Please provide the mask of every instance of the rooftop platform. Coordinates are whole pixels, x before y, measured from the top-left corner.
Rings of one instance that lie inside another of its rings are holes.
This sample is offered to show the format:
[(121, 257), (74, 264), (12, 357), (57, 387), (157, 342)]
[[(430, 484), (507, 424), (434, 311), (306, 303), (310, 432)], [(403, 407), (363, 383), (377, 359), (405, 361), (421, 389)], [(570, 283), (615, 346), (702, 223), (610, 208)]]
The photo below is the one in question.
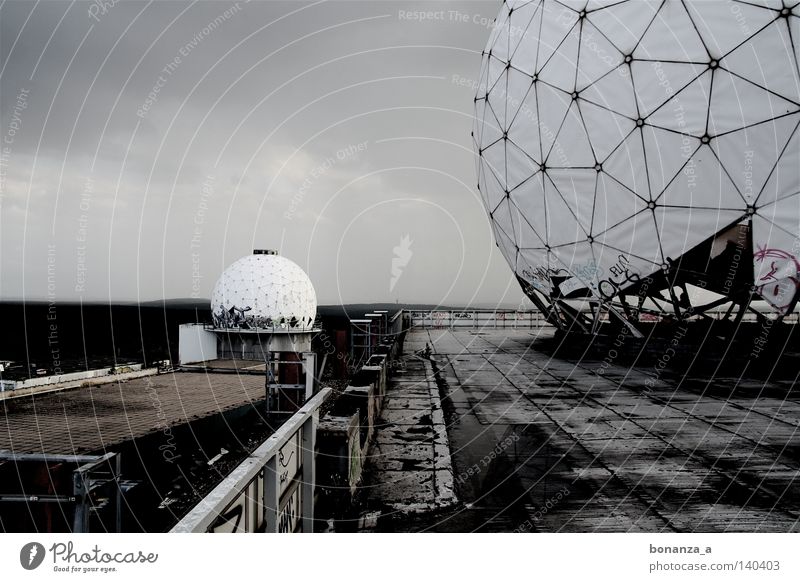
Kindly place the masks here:
[(213, 374), (186, 372), (162, 374), (118, 382), (4, 400), (0, 404), (0, 448), (18, 453), (74, 454), (95, 451), (177, 425), (232, 409), (264, 399), (264, 375)]
[(622, 365), (609, 354), (571, 360), (554, 357), (540, 347), (552, 330), (413, 330), (407, 337), (406, 352), (421, 351), (430, 343), (447, 398), (443, 398), (458, 495), (465, 505), (455, 512), (423, 519), (404, 527), (412, 531), (682, 532), (761, 531), (786, 532), (800, 530), (800, 395), (795, 381), (741, 379), (718, 369), (714, 377), (685, 382), (677, 370)]

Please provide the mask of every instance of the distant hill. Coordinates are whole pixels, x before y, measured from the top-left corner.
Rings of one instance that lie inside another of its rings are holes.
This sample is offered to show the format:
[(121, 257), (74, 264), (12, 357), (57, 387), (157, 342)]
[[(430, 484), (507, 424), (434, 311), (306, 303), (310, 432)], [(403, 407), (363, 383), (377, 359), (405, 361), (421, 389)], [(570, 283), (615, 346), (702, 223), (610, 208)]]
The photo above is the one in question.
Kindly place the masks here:
[(361, 317), (366, 313), (376, 310), (386, 310), (393, 314), (401, 309), (423, 310), (446, 309), (453, 309), (450, 307), (446, 307), (429, 304), (408, 304), (386, 303), (352, 303), (354, 304), (332, 305), (322, 305), (318, 306), (318, 314), (323, 317), (328, 316), (357, 318)]
[(140, 306), (145, 307), (165, 307), (175, 309), (192, 309), (205, 310), (209, 309), (210, 299), (181, 298), (177, 298), (175, 299), (168, 299), (148, 301), (139, 303)]

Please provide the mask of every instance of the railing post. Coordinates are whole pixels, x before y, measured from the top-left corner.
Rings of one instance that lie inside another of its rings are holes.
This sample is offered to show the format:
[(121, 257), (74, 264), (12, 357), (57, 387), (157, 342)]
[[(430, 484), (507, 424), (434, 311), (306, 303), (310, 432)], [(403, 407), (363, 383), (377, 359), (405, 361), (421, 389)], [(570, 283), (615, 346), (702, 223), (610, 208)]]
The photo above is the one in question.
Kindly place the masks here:
[(87, 487), (84, 475), (81, 471), (76, 469), (72, 474), (73, 482), (73, 494), (75, 497), (75, 511), (73, 521), (73, 533), (88, 533), (88, 512), (86, 491)]
[(315, 471), (316, 431), (319, 413), (315, 410), (302, 426), (302, 480), (301, 484), (302, 490), (301, 496), (302, 528), (303, 533), (314, 533), (314, 500), (316, 477)]
[(114, 458), (115, 501), (116, 533), (122, 533), (122, 503), (121, 476), (122, 465), (121, 464), (121, 454), (116, 454)]
[(264, 499), (263, 503), (265, 513), (264, 517), (265, 527), (265, 532), (270, 533), (278, 533), (279, 498), (280, 488), (277, 469), (277, 454), (274, 454), (266, 463), (264, 469)]

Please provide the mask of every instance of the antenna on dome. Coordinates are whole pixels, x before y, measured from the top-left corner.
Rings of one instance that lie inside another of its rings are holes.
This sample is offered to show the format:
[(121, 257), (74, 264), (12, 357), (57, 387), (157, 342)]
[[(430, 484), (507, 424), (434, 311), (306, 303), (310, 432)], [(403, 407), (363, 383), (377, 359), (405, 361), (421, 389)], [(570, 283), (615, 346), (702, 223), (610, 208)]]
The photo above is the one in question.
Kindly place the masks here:
[(253, 251), (253, 255), (278, 255), (278, 251), (277, 250), (267, 249), (254, 249)]

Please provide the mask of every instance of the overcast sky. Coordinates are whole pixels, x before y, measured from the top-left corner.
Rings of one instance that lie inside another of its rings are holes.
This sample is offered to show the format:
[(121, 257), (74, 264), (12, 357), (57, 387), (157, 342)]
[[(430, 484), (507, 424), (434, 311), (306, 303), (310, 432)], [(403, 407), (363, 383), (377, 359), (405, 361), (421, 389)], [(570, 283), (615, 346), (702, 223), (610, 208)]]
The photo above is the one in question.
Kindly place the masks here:
[[(493, 239), (478, 193), (470, 137), (475, 77), (499, 2), (271, 2), (5, 1), (0, 8), (0, 83), (2, 190), (0, 201), (0, 292), (3, 298), (121, 301), (208, 296), (223, 267), (255, 248), (275, 248), (308, 270), (322, 304), (369, 301), (518, 304), (523, 298)], [(414, 20), (418, 10), (435, 11), (427, 21)]]

